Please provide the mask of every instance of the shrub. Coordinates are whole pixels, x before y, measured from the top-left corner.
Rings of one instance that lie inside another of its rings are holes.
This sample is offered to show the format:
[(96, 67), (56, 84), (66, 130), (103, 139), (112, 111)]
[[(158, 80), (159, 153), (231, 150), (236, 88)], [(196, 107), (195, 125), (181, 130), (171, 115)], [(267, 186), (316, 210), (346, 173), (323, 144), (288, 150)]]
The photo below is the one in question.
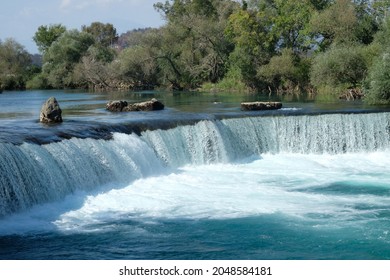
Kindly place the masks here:
[(318, 98), (328, 100), (327, 95), (332, 98), (338, 97), (349, 89), (354, 88), (360, 89), (367, 72), (369, 60), (367, 57), (367, 52), (365, 47), (359, 45), (349, 46), (337, 45), (339, 46), (334, 46), (327, 51), (316, 56), (313, 61), (310, 74), (310, 78), (311, 84), (317, 89)]
[(364, 83), (365, 101), (370, 104), (390, 104), (390, 49), (380, 57), (380, 58), (376, 60), (371, 68), (370, 68), (368, 76)]
[[(348, 88), (360, 87), (367, 71), (367, 61), (363, 52), (364, 48), (358, 45), (352, 46), (343, 45), (345, 46), (334, 46), (324, 53), (317, 55), (314, 59), (312, 66), (310, 77), (311, 82), (319, 91), (323, 88), (332, 87), (342, 91)], [(342, 92), (335, 92), (336, 95)]]

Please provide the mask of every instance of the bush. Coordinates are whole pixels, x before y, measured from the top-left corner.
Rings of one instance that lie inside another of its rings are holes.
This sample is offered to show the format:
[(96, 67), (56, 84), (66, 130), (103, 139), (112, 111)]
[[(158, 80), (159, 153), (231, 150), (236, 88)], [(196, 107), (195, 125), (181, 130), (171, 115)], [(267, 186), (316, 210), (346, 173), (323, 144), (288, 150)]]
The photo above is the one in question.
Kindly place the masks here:
[(43, 74), (38, 74), (28, 81), (27, 80), (26, 87), (28, 89), (49, 89), (50, 87), (49, 88), (48, 82), (46, 78)]
[(324, 103), (329, 102), (333, 103), (339, 100), (340, 99), (340, 95), (344, 93), (348, 87), (344, 84), (340, 84), (342, 85), (335, 86), (327, 85), (323, 85), (317, 88), (316, 90), (315, 101)]
[(204, 83), (201, 88), (201, 91), (210, 92), (248, 92), (253, 91), (241, 80), (243, 80), (242, 75), (240, 69), (236, 68), (231, 68), (227, 73), (225, 77), (219, 82), (215, 84), (213, 83)]
[[(365, 59), (364, 48), (360, 46), (334, 46), (324, 53), (317, 55), (314, 59), (310, 76), (311, 83), (319, 90), (322, 88), (332, 87), (342, 91), (349, 88), (361, 87), (364, 78), (367, 70), (367, 60)], [(340, 93), (342, 92), (335, 92), (335, 94)]]
[(372, 67), (369, 71), (368, 76), (364, 84), (365, 101), (370, 104), (390, 104), (390, 49), (380, 57), (380, 58), (376, 60)]
[(258, 77), (263, 80), (274, 90), (278, 92), (287, 93), (289, 94), (301, 92), (307, 85), (308, 78), (309, 74), (310, 64), (310, 59), (301, 58), (295, 54), (291, 49), (283, 49), (280, 55), (272, 57), (269, 63), (258, 68)]

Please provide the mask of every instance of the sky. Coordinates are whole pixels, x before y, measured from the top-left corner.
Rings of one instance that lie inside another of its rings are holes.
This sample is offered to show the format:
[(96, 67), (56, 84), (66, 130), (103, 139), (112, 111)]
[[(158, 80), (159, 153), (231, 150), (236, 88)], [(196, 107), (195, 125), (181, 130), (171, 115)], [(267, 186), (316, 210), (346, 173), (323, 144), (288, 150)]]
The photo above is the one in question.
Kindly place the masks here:
[(13, 38), (25, 47), (27, 51), (33, 54), (38, 53), (37, 47), (32, 38), (40, 25), (62, 24), (68, 29), (80, 29), (82, 25), (88, 26), (93, 22), (112, 23), (116, 29), (119, 35), (135, 28), (158, 27), (163, 25), (164, 21), (159, 13), (153, 8), (153, 4), (157, 2), (166, 2), (161, 0), (33, 0), (9, 0), (0, 2), (0, 40), (3, 41), (8, 38)]

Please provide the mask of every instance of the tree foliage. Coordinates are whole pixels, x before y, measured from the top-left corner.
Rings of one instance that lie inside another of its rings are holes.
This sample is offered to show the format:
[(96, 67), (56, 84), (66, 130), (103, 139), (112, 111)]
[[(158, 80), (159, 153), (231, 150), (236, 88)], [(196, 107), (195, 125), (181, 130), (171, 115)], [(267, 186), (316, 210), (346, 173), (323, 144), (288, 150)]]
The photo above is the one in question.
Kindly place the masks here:
[(0, 41), (0, 89), (12, 90), (13, 89), (24, 89), (26, 82), (33, 73), (34, 75), (34, 70), (30, 54), (26, 51), (24, 47), (13, 39), (7, 39), (3, 42)]
[(82, 57), (86, 54), (88, 50), (95, 42), (93, 36), (87, 33), (74, 30), (70, 30), (62, 34), (50, 47), (46, 52), (43, 58), (44, 62), (43, 67), (43, 71), (46, 75), (50, 85), (55, 88), (74, 87), (79, 86), (74, 82), (73, 75), (73, 71), (76, 64), (80, 62)]
[[(28, 84), (32, 86), (57, 88), (70, 87), (86, 87), (96, 89), (166, 88), (177, 89), (196, 89), (206, 84), (208, 88), (228, 90), (245, 90), (295, 95), (309, 91), (313, 93), (342, 91), (349, 88), (363, 89), (368, 97), (388, 98), (378, 93), (379, 83), (387, 69), (386, 59), (390, 43), (389, 20), (390, 1), (386, 0), (249, 0), (245, 1), (227, 0), (168, 0), (154, 4), (155, 9), (167, 20), (163, 27), (130, 31), (119, 36), (114, 26), (109, 23), (94, 22), (77, 30), (68, 30), (60, 24), (39, 27), (34, 38), (43, 56), (42, 73), (36, 74), (37, 68), (28, 66), (29, 62), (12, 65), (23, 65), (13, 72), (23, 73), (22, 77), (34, 76)], [(6, 69), (6, 59), (0, 62), (0, 69)], [(2, 74), (3, 79), (14, 75)], [(377, 75), (381, 70), (383, 75)]]
[(367, 64), (364, 56), (362, 47), (358, 45), (354, 46), (340, 46), (336, 45), (324, 53), (320, 54), (315, 57), (311, 74), (311, 81), (313, 85), (319, 88), (326, 86), (333, 86), (337, 87), (341, 86), (346, 89), (361, 86), (367, 70)]
[(51, 45), (54, 42), (66, 31), (66, 27), (60, 24), (57, 24), (53, 25), (43, 25), (39, 27), (34, 36), (33, 39), (38, 47), (38, 48), (41, 53), (45, 53)]
[(158, 3), (154, 6), (167, 18), (167, 25), (162, 29), (163, 33), (161, 49), (157, 58), (162, 76), (162, 82), (168, 81), (175, 88), (195, 88), (207, 81), (216, 82), (226, 73), (226, 63), (232, 47), (229, 41), (224, 35), (224, 31), (228, 18), (237, 6), (237, 3), (233, 1), (221, 1), (215, 0), (199, 1), (190, 1), (176, 0), (170, 2)]
[(368, 71), (367, 77), (364, 82), (364, 90), (366, 94), (366, 98), (368, 102), (372, 104), (379, 103), (381, 104), (386, 103), (390, 103), (390, 51), (389, 47), (390, 39), (390, 18), (386, 18), (382, 23), (382, 29), (378, 33), (373, 43), (374, 49), (374, 61)]
[(82, 26), (81, 30), (84, 32), (91, 34), (94, 38), (96, 43), (102, 46), (106, 47), (111, 46), (117, 42), (118, 38), (117, 32), (113, 25), (109, 23), (105, 24), (104, 24), (100, 22), (94, 22), (89, 26)]
[(370, 71), (366, 81), (366, 99), (368, 103), (373, 104), (390, 104), (390, 49), (389, 51), (384, 52), (379, 59), (377, 59)]

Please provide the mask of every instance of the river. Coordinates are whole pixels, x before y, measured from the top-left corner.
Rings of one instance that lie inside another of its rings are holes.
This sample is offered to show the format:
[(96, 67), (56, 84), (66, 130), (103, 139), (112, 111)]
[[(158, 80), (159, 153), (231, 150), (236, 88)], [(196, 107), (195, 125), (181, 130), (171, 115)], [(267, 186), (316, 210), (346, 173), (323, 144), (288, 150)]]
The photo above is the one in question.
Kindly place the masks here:
[[(240, 112), (239, 102), (258, 100), (260, 96), (224, 94), (135, 92), (131, 93), (94, 94), (75, 91), (25, 91), (0, 94), (0, 259), (371, 259), (390, 259), (389, 243), (390, 207), (390, 116), (388, 108), (367, 108), (361, 103), (318, 104), (311, 102), (285, 102), (283, 110), (263, 112)], [(148, 112), (111, 113), (104, 109), (108, 100), (121, 99), (131, 102), (159, 98), (167, 106), (163, 112)], [(49, 96), (55, 96), (63, 110), (64, 123), (50, 126), (38, 123), (40, 107)]]

